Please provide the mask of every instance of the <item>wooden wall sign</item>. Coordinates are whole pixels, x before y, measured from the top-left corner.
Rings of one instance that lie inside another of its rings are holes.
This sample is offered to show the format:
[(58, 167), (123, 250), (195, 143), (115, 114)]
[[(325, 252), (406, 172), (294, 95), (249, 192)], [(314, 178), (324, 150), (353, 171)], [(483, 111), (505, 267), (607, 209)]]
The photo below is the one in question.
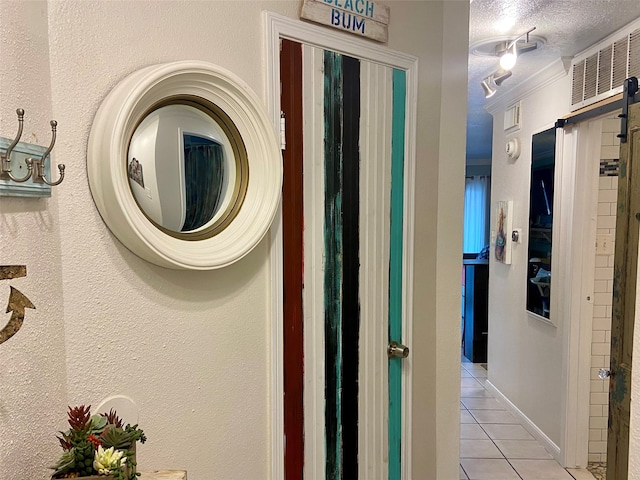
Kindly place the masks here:
[[(35, 307), (27, 297), (14, 287), (10, 286), (10, 294), (6, 313), (12, 312), (9, 322), (0, 330), (0, 344), (4, 343), (18, 332), (22, 326), (24, 320), (26, 308), (36, 309)], [(14, 265), (12, 266), (0, 266), (0, 280), (13, 279), (26, 276), (26, 265)]]
[(381, 42), (386, 43), (388, 39), (388, 28), (390, 13), (389, 6), (370, 0), (304, 0), (301, 14), (301, 18), (317, 23), (335, 28), (372, 39)]

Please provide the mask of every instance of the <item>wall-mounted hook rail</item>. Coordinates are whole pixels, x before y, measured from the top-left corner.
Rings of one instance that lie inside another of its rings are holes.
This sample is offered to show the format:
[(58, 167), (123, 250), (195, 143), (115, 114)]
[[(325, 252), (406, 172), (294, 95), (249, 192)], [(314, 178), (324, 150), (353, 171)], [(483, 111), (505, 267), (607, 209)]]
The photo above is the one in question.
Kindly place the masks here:
[[(53, 181), (51, 177), (47, 178), (50, 169), (49, 162), (45, 163), (55, 144), (57, 128), (57, 123), (54, 119), (50, 123), (52, 131), (52, 139), (48, 148), (27, 144), (19, 142), (23, 132), (24, 116), (24, 110), (19, 108), (16, 112), (18, 119), (18, 131), (16, 136), (3, 153), (2, 144), (7, 142), (7, 139), (0, 138), (0, 195), (19, 196), (50, 196), (50, 187), (58, 185), (64, 180), (65, 164), (58, 164), (60, 174), (58, 180)], [(25, 186), (12, 186), (11, 182), (23, 184)], [(31, 182), (25, 183), (29, 178)], [(27, 157), (21, 159), (18, 157)]]

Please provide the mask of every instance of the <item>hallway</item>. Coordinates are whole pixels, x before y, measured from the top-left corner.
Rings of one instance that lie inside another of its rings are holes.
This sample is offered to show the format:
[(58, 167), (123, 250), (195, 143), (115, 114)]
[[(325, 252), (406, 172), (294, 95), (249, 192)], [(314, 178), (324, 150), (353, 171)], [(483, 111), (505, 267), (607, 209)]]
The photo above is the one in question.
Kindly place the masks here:
[(593, 480), (593, 476), (585, 470), (571, 470), (571, 475), (557, 463), (553, 458), (518, 422), (485, 388), (487, 373), (485, 365), (471, 363), (463, 356), (461, 370), (460, 441), (460, 480)]

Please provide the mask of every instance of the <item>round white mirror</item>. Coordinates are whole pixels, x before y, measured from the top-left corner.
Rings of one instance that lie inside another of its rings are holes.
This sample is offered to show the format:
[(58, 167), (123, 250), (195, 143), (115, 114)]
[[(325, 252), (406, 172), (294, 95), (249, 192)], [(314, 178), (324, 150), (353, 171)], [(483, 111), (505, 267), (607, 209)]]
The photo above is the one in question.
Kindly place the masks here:
[(246, 192), (248, 169), (245, 149), (242, 139), (232, 123), (220, 112), (216, 113), (196, 101), (181, 97), (159, 107), (147, 114), (135, 130), (130, 141), (127, 160), (127, 172), (131, 191), (139, 207), (152, 223), (169, 235), (185, 239), (215, 235), (240, 208)]
[(91, 131), (87, 161), (90, 187), (96, 204), (107, 226), (134, 253), (158, 265), (173, 268), (212, 269), (227, 265), (246, 255), (262, 238), (271, 224), (279, 201), (282, 177), (280, 150), (274, 130), (260, 102), (246, 85), (228, 71), (203, 62), (177, 62), (145, 68), (127, 77), (107, 97), (98, 111)]

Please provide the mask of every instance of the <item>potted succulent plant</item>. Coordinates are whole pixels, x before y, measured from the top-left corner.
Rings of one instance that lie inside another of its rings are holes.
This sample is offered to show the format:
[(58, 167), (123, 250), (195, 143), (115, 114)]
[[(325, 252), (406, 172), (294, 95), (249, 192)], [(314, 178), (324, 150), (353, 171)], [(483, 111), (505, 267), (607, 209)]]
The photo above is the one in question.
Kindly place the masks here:
[(81, 406), (73, 408), (69, 406), (68, 419), (70, 429), (57, 437), (64, 451), (60, 459), (53, 467), (52, 479), (84, 477), (88, 480), (94, 479), (135, 480), (140, 474), (136, 469), (136, 441), (143, 443), (147, 440), (143, 431), (136, 425), (132, 426), (128, 424), (124, 427), (122, 421), (112, 409), (108, 414), (91, 415), (90, 407)]

